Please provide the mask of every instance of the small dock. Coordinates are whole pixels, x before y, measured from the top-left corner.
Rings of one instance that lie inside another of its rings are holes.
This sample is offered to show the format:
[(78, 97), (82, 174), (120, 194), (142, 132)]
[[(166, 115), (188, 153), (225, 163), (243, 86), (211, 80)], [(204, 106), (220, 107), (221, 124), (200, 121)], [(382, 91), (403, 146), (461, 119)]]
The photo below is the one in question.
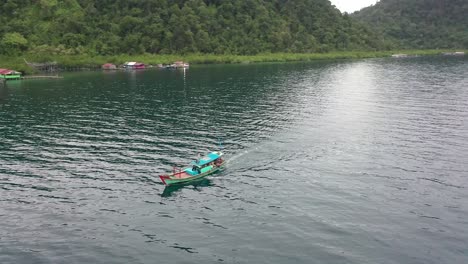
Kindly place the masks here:
[(63, 77), (62, 76), (54, 75), (33, 75), (29, 76), (24, 76), (20, 78), (22, 79), (63, 79)]

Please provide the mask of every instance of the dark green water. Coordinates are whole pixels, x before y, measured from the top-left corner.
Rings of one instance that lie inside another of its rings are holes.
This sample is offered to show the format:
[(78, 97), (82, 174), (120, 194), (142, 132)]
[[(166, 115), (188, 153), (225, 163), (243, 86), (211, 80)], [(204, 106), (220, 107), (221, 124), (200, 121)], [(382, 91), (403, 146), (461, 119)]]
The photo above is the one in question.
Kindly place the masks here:
[[(0, 263), (374, 263), (468, 263), (468, 60), (464, 58), (427, 58), (362, 60), (358, 61), (254, 65), (196, 66), (186, 71), (90, 72), (65, 74), (65, 79), (9, 82), (7, 88), (0, 88)], [(217, 149), (221, 137), (228, 162), (226, 170), (195, 184), (166, 189), (156, 176), (171, 170), (172, 166), (188, 164), (197, 154)]]

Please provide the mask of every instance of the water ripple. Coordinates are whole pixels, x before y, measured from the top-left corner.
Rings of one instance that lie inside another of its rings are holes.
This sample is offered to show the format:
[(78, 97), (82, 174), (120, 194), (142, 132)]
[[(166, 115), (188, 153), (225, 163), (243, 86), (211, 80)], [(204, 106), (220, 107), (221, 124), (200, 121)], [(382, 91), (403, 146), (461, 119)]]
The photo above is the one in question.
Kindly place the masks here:
[[(312, 258), (321, 263), (377, 263), (385, 259), (390, 263), (465, 263), (468, 225), (467, 164), (468, 148), (467, 59), (414, 58), (406, 60), (383, 59), (354, 61), (253, 65), (199, 66), (187, 71), (95, 72), (67, 74), (65, 79), (52, 82), (46, 80), (13, 82), (0, 92), (0, 215), (4, 227), (0, 231), (0, 263), (47, 263), (61, 261), (103, 263), (152, 263), (155, 259), (177, 263), (201, 262), (281, 263), (286, 262), (309, 263)], [(198, 155), (219, 148), (220, 139), (227, 158), (227, 169), (198, 182), (165, 188), (157, 176), (189, 163)]]

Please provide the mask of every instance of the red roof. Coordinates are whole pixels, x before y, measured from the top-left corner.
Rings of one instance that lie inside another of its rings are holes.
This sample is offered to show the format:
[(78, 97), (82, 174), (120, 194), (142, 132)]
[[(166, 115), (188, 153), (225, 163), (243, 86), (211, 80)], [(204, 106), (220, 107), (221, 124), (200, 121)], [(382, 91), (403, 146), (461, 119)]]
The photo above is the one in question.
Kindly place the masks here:
[(12, 72), (16, 72), (15, 71), (7, 69), (0, 69), (0, 74), (4, 75), (14, 73)]

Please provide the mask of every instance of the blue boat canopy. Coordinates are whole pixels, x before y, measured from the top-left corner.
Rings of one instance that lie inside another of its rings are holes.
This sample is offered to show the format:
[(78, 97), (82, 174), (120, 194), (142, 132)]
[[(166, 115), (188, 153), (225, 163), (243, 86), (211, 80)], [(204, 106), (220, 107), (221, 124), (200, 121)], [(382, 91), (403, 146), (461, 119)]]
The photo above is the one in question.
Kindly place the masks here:
[(196, 161), (192, 161), (191, 165), (202, 166), (214, 161), (219, 158), (221, 157), (220, 153), (216, 152), (211, 152), (206, 156), (202, 158), (197, 162)]

